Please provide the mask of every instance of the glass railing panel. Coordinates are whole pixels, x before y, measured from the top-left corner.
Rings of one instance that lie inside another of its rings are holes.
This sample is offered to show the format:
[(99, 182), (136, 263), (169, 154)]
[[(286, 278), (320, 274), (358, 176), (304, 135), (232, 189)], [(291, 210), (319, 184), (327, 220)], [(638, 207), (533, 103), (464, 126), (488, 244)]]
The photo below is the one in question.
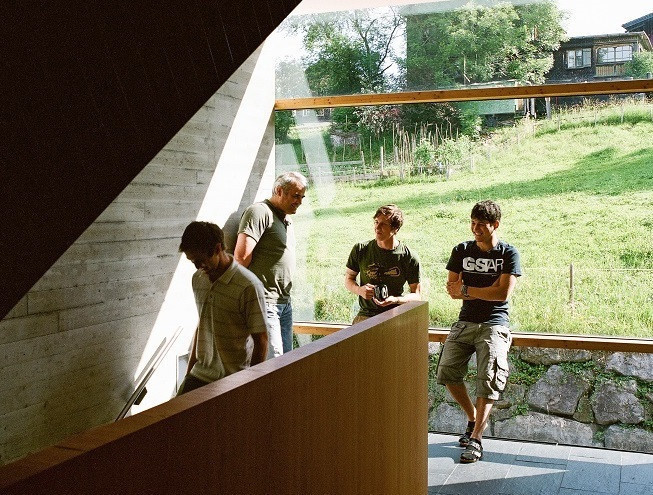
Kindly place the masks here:
[(653, 255), (650, 232), (653, 225), (653, 102), (644, 95), (601, 96), (351, 108), (339, 109), (341, 113), (307, 111), (295, 116), (276, 142), (276, 171), (300, 170), (311, 179), (311, 188), (295, 219), (299, 266), (293, 289), (295, 321), (350, 322), (358, 310), (357, 298), (344, 288), (345, 265), (354, 243), (374, 239), (372, 216), (380, 205), (394, 202), (404, 210), (405, 222), (397, 236), (421, 258), (423, 298), (430, 302), (430, 326), (447, 327), (457, 319), (460, 303), (449, 299), (445, 291), (446, 263), (455, 244), (470, 239), (469, 214), (474, 203), (482, 199), (495, 199), (503, 209), (500, 237), (520, 249), (524, 274), (519, 281), (512, 302), (512, 326), (520, 331), (649, 337), (653, 335), (650, 289), (653, 275)]

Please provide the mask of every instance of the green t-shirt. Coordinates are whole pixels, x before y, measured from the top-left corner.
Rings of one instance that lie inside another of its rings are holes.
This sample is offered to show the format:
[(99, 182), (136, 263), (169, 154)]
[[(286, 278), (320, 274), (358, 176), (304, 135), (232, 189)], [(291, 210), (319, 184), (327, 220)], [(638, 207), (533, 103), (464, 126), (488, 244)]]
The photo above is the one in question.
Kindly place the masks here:
[[(368, 283), (375, 285), (387, 284), (389, 296), (402, 296), (405, 283), (411, 284), (420, 283), (420, 269), (419, 260), (416, 254), (412, 253), (404, 243), (400, 241), (396, 249), (388, 250), (380, 248), (374, 239), (368, 242), (355, 244), (352, 249), (346, 267), (359, 274), (361, 287)], [(359, 296), (360, 315), (371, 316), (381, 313), (396, 306), (379, 307), (371, 300), (367, 300)]]
[(295, 266), (295, 242), (293, 226), (289, 216), (276, 208), (267, 200), (254, 204), (247, 208), (241, 218), (238, 233), (243, 233), (252, 238), (257, 242), (252, 254), (252, 260), (248, 268), (260, 279), (264, 287), (266, 303), (283, 304), (290, 302), (290, 292), (292, 284), (292, 277)]

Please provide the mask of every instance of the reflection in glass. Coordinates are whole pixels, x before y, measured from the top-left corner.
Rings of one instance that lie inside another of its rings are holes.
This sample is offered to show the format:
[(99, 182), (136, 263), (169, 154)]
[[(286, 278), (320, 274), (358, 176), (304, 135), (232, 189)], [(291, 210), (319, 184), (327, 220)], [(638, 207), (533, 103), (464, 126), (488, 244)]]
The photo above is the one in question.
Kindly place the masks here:
[[(277, 97), (282, 98), (479, 87), (486, 85), (524, 85), (646, 77), (646, 73), (631, 66), (634, 58), (653, 53), (650, 38), (653, 31), (653, 13), (650, 4), (644, 1), (621, 2), (620, 9), (602, 8), (602, 2), (595, 2), (590, 16), (584, 3), (564, 0), (496, 2), (487, 0), (474, 2), (449, 0), (436, 2), (368, 9), (293, 16), (284, 23), (280, 31), (284, 41), (279, 49), (286, 48), (286, 56), (280, 57), (277, 68)], [(649, 72), (653, 69), (653, 60), (644, 56)]]

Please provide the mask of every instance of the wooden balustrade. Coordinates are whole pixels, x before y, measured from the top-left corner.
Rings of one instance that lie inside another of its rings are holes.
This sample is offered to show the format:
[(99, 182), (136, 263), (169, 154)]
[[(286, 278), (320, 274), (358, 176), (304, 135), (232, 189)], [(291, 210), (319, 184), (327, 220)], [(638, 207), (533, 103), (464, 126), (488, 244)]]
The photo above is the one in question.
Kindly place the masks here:
[(427, 490), (428, 437), (427, 432), (427, 341), (428, 305), (424, 302), (408, 303), (288, 353), (208, 385), (139, 414), (75, 435), (56, 445), (0, 468), (0, 494), (177, 494), (184, 493), (279, 494), (321, 493), (346, 494), (366, 493), (425, 494)]

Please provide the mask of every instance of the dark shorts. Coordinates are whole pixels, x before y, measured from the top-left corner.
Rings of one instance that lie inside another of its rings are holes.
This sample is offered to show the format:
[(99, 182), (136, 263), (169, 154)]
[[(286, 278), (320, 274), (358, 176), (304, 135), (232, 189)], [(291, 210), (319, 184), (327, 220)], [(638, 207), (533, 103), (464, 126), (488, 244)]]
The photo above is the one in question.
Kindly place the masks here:
[(505, 388), (509, 373), (507, 356), (512, 340), (509, 328), (501, 325), (492, 325), (458, 321), (452, 327), (443, 347), (437, 370), (437, 380), (439, 384), (460, 384), (464, 382), (471, 356), (476, 352), (477, 366), (477, 396), (495, 400), (499, 399), (501, 393)]

